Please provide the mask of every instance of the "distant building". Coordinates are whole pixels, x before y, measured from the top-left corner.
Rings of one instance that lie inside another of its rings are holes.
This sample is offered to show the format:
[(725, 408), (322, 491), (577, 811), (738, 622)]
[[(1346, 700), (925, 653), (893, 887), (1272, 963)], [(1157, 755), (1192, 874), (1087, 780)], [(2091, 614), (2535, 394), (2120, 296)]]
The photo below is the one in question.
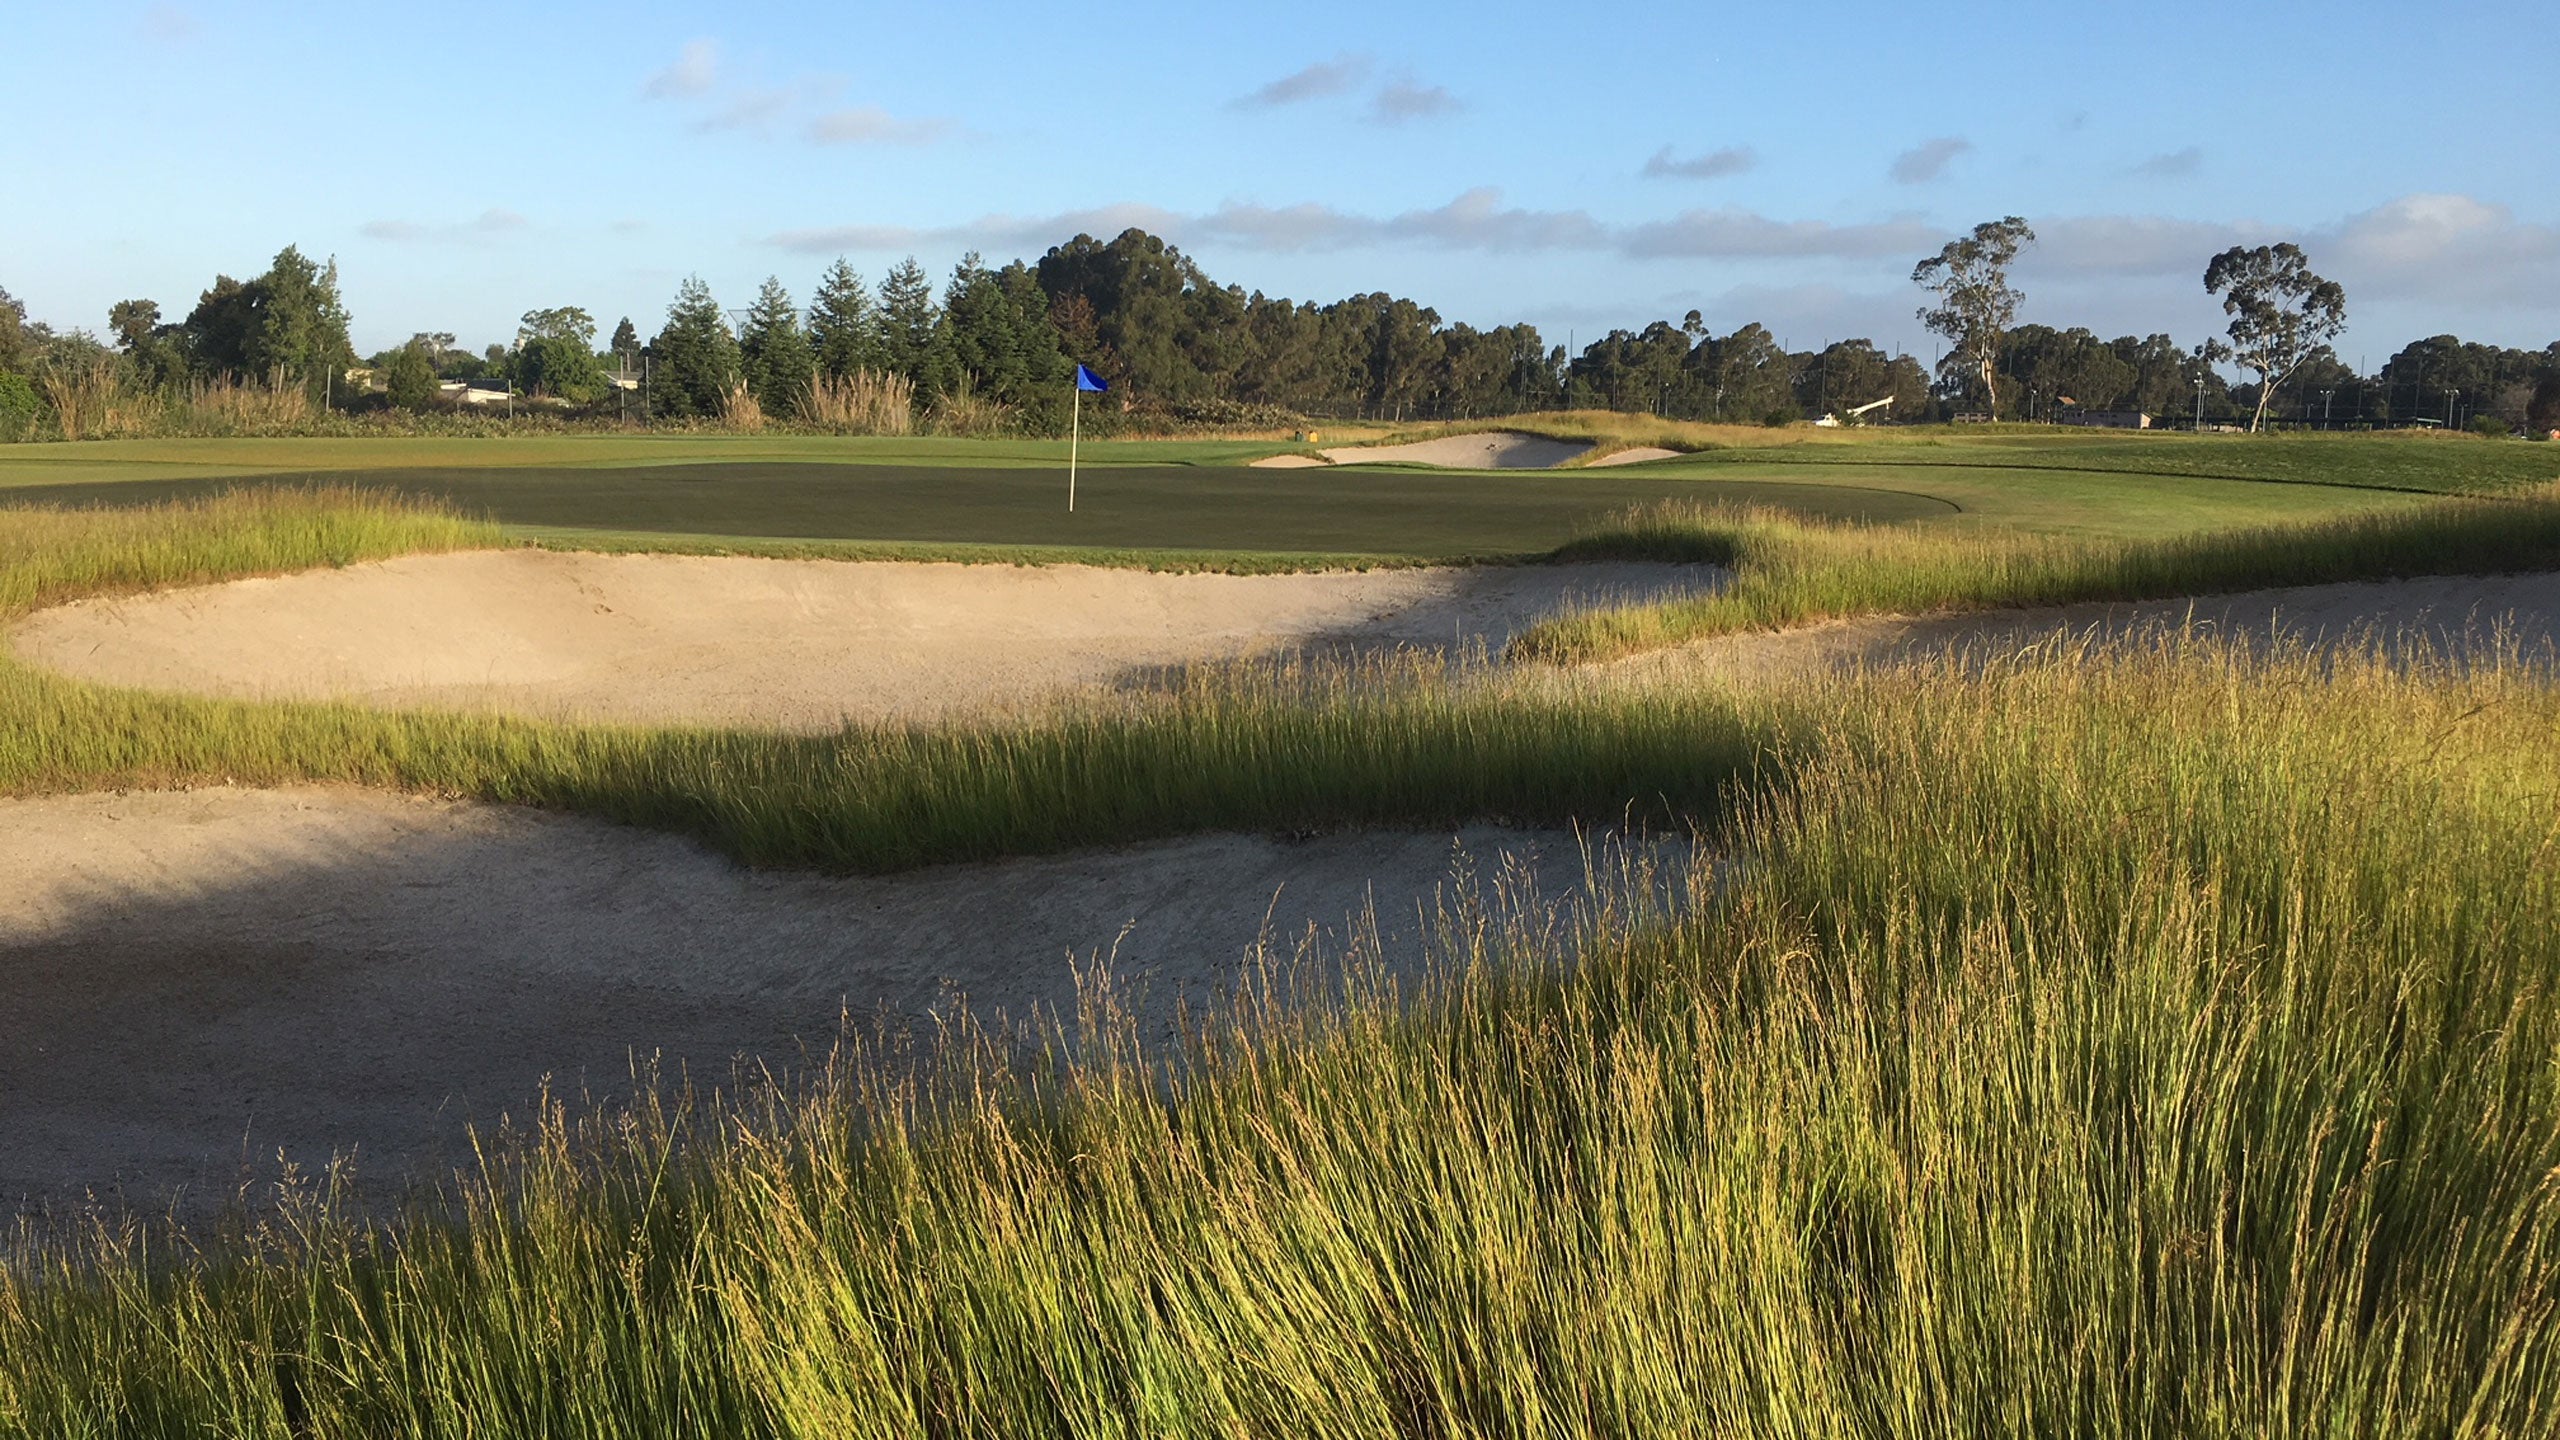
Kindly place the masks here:
[(2154, 418), (2149, 413), (2136, 411), (2079, 411), (2065, 413), (2058, 423), (2089, 428), (2103, 428), (2145, 430), (2153, 428)]
[(462, 404), (481, 405), (504, 403), (512, 397), (507, 381), (491, 378), (441, 382), (439, 392), (446, 398)]

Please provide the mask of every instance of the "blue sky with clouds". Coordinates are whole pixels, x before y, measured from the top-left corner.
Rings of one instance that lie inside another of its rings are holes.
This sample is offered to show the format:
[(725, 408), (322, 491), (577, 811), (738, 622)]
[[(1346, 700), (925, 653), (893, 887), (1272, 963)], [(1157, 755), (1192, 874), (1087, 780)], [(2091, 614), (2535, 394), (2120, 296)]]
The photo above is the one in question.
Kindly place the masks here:
[(2237, 240), (2297, 239), (2350, 294), (2349, 362), (2432, 332), (2537, 347), (2560, 337), (2560, 89), (2549, 77), (2547, 13), (2528, 3), (2244, 8), (2167, 0), (2127, 23), (2072, 6), (1471, 4), (567, 4), (515, 7), (0, 1), (13, 112), (37, 132), (13, 147), (0, 217), (0, 282), (54, 324), (100, 327), (111, 301), (144, 294), (182, 315), (216, 271), (252, 274), (285, 242), (340, 259), (361, 349), (430, 329), (504, 340), (524, 309), (570, 303), (653, 330), (680, 277), (698, 271), (736, 307), (772, 272), (801, 296), (839, 250), (872, 277), (911, 251), (937, 274), (972, 247), (998, 261), (1137, 223), (1184, 245), (1219, 280), (1306, 299), (1387, 289), (1479, 325), (1527, 318), (1557, 341), (1699, 308), (1719, 333), (1757, 318), (1800, 347), (1860, 334), (1924, 351), (1908, 269), (1958, 228), (2015, 212), (2043, 236), (2019, 274), (2031, 321), (2198, 338), (2220, 324), (2198, 278), (2210, 253)]

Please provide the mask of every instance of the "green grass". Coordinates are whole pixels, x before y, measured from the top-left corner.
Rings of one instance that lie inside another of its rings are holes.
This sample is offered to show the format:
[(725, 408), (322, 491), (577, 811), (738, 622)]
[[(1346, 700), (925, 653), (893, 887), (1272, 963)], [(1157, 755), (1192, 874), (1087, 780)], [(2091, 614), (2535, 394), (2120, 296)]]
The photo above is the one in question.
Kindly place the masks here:
[(2132, 540), (2060, 537), (1991, 532), (1968, 534), (1821, 523), (1774, 511), (1664, 505), (1622, 516), (1561, 551), (1559, 558), (1650, 558), (1726, 565), (1734, 572), (1726, 587), (1703, 596), (1560, 616), (1532, 628), (1513, 641), (1519, 656), (1562, 662), (1601, 660), (1713, 636), (1864, 615), (2174, 598), (2276, 587), (2441, 574), (2488, 574), (2560, 568), (2560, 487), (2500, 499), (2443, 498), (2421, 507), (2345, 516), (2304, 524)]
[[(1672, 497), (1747, 495), (1820, 515), (1891, 521), (1947, 513), (1944, 503), (1896, 492), (1838, 485), (1730, 485), (1580, 471), (1570, 475), (1429, 473), (1383, 476), (1347, 471), (1281, 471), (1185, 466), (1086, 468), (1079, 477), (1078, 510), (1067, 514), (1063, 469), (724, 462), (592, 469), (461, 468), (353, 471), (314, 477), (335, 484), (441, 501), (528, 532), (575, 540), (594, 533), (667, 536), (677, 545), (730, 536), (749, 543), (852, 542), (938, 556), (971, 547), (1097, 560), (1146, 550), (1230, 554), (1247, 564), (1294, 556), (1299, 569), (1330, 555), (1410, 560), (1531, 557), (1550, 550), (1596, 519), (1622, 507)], [(208, 496), (250, 481), (197, 479), (20, 487), (0, 494), (18, 503), (150, 504)]]
[(1023, 1056), (959, 1034), (928, 1057), (849, 1052), (815, 1075), (594, 1114), (558, 1107), (411, 1212), (372, 1219), (315, 1186), (242, 1231), (184, 1238), (147, 1224), (25, 1244), (0, 1277), (0, 1430), (23, 1435), (706, 1436), (1014, 1435), (2525, 1436), (2560, 1422), (2560, 1098), (2548, 1066), (2560, 1039), (2560, 893), (2550, 866), (2560, 695), (2521, 669), (2433, 674), (2180, 646), (2040, 659), (1992, 671), (1828, 681), (1793, 698), (1829, 724), (1788, 744), (1730, 828), (1733, 862), (1690, 908), (1625, 901), (1562, 932), (1487, 902), (1452, 906), (1436, 976), (1404, 991), (1361, 971), (1256, 995), (1155, 1050), (1098, 1000), (1084, 1030)]
[(1811, 516), (2080, 536), (2159, 536), (2288, 523), (2410, 505), (2433, 493), (2503, 493), (2560, 478), (2560, 449), (2463, 437), (2108, 435), (2037, 427), (1848, 431), (1681, 425), (1639, 417), (1574, 413), (1517, 418), (1518, 425), (1575, 438), (1682, 445), (1696, 453), (1632, 469), (1496, 473), (1367, 468), (1352, 472), (1251, 470), (1246, 461), (1293, 447), (1273, 441), (1118, 441), (1089, 444), (1078, 516), (1063, 514), (1060, 447), (1051, 442), (654, 434), (461, 438), (127, 441), (0, 447), (0, 492), (25, 502), (145, 503), (275, 476), (369, 485), (449, 498), (521, 536), (560, 542), (759, 552), (822, 543), (866, 555), (1058, 559), (1260, 568), (1535, 556), (1606, 511), (1664, 499), (1780, 507)]

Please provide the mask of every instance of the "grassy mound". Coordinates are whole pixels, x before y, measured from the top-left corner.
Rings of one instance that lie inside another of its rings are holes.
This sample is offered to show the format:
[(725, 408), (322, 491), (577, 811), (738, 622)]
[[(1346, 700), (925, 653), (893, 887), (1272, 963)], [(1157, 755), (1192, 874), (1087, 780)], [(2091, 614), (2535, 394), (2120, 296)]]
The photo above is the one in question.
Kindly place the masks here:
[(1520, 656), (1563, 662), (1601, 660), (1723, 634), (1865, 615), (2174, 598), (2267, 588), (2440, 574), (2492, 574), (2560, 568), (2560, 486), (2509, 498), (2440, 500), (2423, 506), (2297, 524), (2138, 540), (2094, 539), (1831, 524), (1759, 508), (1665, 504), (1633, 510), (1557, 551), (1563, 559), (1645, 558), (1725, 565), (1734, 571), (1730, 585), (1708, 596), (1557, 617), (1523, 634), (1513, 644)]

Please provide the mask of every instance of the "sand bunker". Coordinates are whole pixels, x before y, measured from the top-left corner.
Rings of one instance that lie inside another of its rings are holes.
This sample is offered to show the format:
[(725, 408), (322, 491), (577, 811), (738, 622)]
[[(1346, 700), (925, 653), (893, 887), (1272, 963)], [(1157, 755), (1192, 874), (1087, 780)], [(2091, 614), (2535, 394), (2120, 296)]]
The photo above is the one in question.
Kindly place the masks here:
[(2121, 637), (2163, 632), (2189, 625), (2260, 646), (2279, 639), (2319, 650), (2377, 644), (2389, 655), (2457, 660), (2494, 646), (2513, 645), (2529, 653), (2545, 652), (2560, 640), (2560, 574), (2442, 577), (2274, 589), (2191, 599), (1850, 620), (1785, 631), (1722, 637), (1605, 666), (1630, 675), (1687, 675), (1701, 670), (1747, 680), (1880, 664), (1924, 662), (1961, 654), (1992, 655), (2069, 636)]
[(1328, 448), (1321, 453), (1337, 464), (1402, 464), (1475, 469), (1539, 469), (1556, 467), (1591, 450), (1588, 442), (1564, 441), (1515, 432), (1485, 432), (1390, 446), (1351, 446)]
[(1283, 469), (1327, 468), (1331, 462), (1321, 457), (1301, 454), (1281, 454), (1267, 457), (1250, 462), (1252, 468)]
[(785, 1063), (831, 1044), (843, 1013), (919, 1017), (949, 1009), (955, 993), (1018, 1016), (1073, 1000), (1072, 961), (1118, 949), (1114, 975), (1162, 1008), (1177, 989), (1202, 997), (1230, 981), (1265, 926), (1284, 957), (1295, 938), (1373, 904), (1391, 958), (1419, 951), (1423, 910), (1461, 864), (1487, 887), (1506, 869), (1551, 898), (1573, 894), (1583, 877), (1580, 844), (1560, 832), (1357, 833), (1292, 841), (1222, 835), (1108, 851), (846, 880), (746, 871), (683, 840), (574, 817), (331, 788), (76, 796), (0, 802), (0, 1101), (0, 1192), (13, 1199), (121, 1183), (130, 1199), (152, 1201), (173, 1183), (228, 1189), (244, 1163), (270, 1174), (279, 1146), (306, 1163), (354, 1145), (383, 1176), (459, 1140), (464, 1122), (522, 1112), (547, 1075), (572, 1094), (586, 1081), (610, 1092), (652, 1051), (718, 1081), (739, 1054)]
[(1588, 468), (1611, 467), (1644, 463), (1660, 460), (1679, 458), (1681, 452), (1661, 447), (1642, 446), (1621, 449), (1588, 462)]
[(60, 607), (28, 617), (9, 638), (26, 661), (98, 682), (240, 697), (350, 698), (383, 706), (487, 709), (546, 717), (823, 730), (852, 721), (897, 721), (986, 712), (1112, 689), (1158, 669), (1292, 647), (1502, 645), (1515, 630), (1567, 607), (1696, 591), (1716, 582), (1705, 567), (1626, 565), (1407, 570), (1258, 576), (1167, 574), (1108, 568), (796, 561), (651, 555), (613, 556), (520, 550), (430, 556)]

